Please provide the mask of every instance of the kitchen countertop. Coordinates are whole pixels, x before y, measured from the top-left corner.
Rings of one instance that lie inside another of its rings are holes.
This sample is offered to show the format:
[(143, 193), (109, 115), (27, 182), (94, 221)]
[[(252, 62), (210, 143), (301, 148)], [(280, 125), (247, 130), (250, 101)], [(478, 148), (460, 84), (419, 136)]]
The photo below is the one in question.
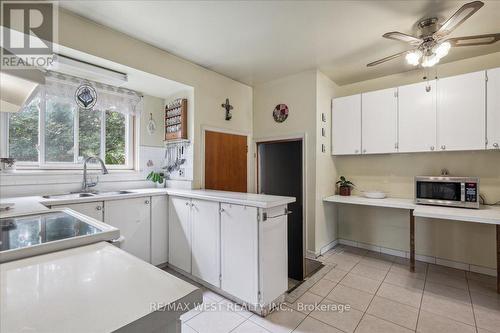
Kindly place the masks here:
[(323, 199), (323, 201), (328, 202), (347, 204), (361, 205), (401, 209), (414, 210), (414, 216), (441, 219), (480, 223), (495, 224), (500, 224), (500, 206), (487, 206), (481, 205), (479, 209), (473, 209), (449, 207), (445, 207), (426, 205), (418, 205), (414, 203), (414, 200), (405, 198), (395, 198), (373, 199), (357, 196), (347, 196), (333, 195)]
[[(176, 319), (180, 314), (170, 310), (155, 312), (150, 304), (159, 304), (163, 306), (188, 303), (190, 308), (202, 301), (202, 293), (200, 289), (169, 274), (105, 242), (90, 245), (0, 264), (0, 332), (86, 332), (110, 332), (150, 315), (160, 315), (158, 320), (168, 322)], [(189, 311), (181, 307), (183, 312)]]

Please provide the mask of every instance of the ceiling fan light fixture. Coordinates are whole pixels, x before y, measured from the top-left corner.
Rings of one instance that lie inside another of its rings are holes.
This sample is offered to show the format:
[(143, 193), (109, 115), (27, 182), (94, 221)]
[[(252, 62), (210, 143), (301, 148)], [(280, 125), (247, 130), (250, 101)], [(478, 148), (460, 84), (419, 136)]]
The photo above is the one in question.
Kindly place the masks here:
[(406, 54), (405, 58), (408, 64), (415, 66), (419, 65), (420, 64), (420, 60), (422, 56), (422, 52), (419, 50), (415, 50)]
[(451, 47), (451, 44), (448, 42), (444, 42), (434, 47), (433, 52), (436, 56), (440, 59), (446, 56), (448, 53)]
[(434, 54), (430, 54), (432, 55), (427, 55), (423, 57), (422, 63), (422, 67), (432, 67), (438, 63), (440, 59), (439, 57)]

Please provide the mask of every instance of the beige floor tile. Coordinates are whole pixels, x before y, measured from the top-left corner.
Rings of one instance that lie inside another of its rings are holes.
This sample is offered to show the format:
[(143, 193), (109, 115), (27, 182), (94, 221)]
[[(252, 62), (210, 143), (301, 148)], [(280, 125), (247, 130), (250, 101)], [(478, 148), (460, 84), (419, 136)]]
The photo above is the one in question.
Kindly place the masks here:
[(393, 262), (395, 261), (397, 257), (396, 256), (384, 253), (371, 251), (368, 251), (365, 256), (365, 257), (369, 257), (379, 259), (388, 262)]
[(427, 281), (429, 282), (438, 283), (452, 287), (460, 289), (467, 290), (468, 288), (467, 281), (464, 276), (459, 276), (451, 274), (435, 272), (431, 271), (427, 274)]
[(230, 332), (233, 333), (270, 333), (269, 331), (251, 321), (246, 321), (232, 331)]
[(477, 327), (479, 327), (496, 333), (500, 332), (500, 312), (495, 310), (490, 310), (486, 308), (480, 307), (474, 307), (474, 313)]
[(425, 282), (425, 280), (414, 278), (410, 276), (412, 275), (405, 275), (396, 273), (390, 270), (384, 280), (385, 283), (389, 283), (395, 285), (406, 288), (412, 288), (419, 289), (423, 290)]
[(209, 294), (204, 292), (203, 295), (203, 303), (187, 312), (181, 315), (180, 318), (182, 322), (185, 322), (189, 320), (195, 316), (199, 314), (205, 309), (218, 303), (219, 302), (209, 297)]
[(390, 272), (409, 277), (413, 278), (418, 279), (424, 280), (426, 276), (426, 267), (424, 266), (419, 266), (417, 265), (415, 269), (415, 273), (410, 271), (410, 267), (409, 265), (399, 264), (393, 264), (390, 269)]
[(466, 303), (471, 303), (471, 299), (468, 290), (465, 290), (451, 287), (441, 284), (429, 282), (426, 282), (425, 288), (424, 290), (424, 294), (431, 295), (447, 299), (451, 301), (454, 301)]
[(189, 326), (195, 330), (200, 333), (227, 333), (245, 321), (246, 319), (233, 312), (225, 310), (219, 310), (215, 311), (205, 311), (199, 314), (187, 322)]
[(419, 313), (418, 309), (410, 306), (406, 305), (387, 299), (377, 296), (375, 296), (368, 309), (367, 313), (371, 314), (377, 317), (394, 323), (399, 325), (410, 329), (415, 330), (417, 322), (418, 314)]
[(181, 333), (197, 333), (196, 331), (186, 324), (183, 323), (181, 326)]
[(359, 324), (355, 332), (358, 333), (409, 333), (413, 332), (413, 331), (395, 324), (379, 318), (369, 315), (365, 315)]
[(315, 305), (320, 304), (323, 299), (323, 297), (317, 295), (310, 292), (306, 292), (295, 302), (289, 305), (289, 307), (297, 311), (301, 312), (305, 314), (309, 314), (314, 308)]
[(346, 253), (350, 253), (357, 254), (361, 256), (365, 256), (369, 251), (368, 250), (355, 247), (347, 246), (348, 245), (344, 246), (344, 247), (342, 251)]
[[(356, 327), (363, 316), (363, 312), (355, 309), (351, 309), (348, 311), (341, 312), (339, 311), (321, 309), (317, 309), (310, 314), (310, 316), (316, 319), (328, 324), (345, 332), (352, 333)], [(324, 300), (320, 305), (328, 306), (332, 308), (338, 304), (335, 302), (328, 300)]]
[(343, 270), (336, 268), (334, 268), (328, 272), (324, 277), (324, 279), (327, 279), (334, 282), (340, 282), (348, 272), (348, 271)]
[(459, 322), (452, 320), (448, 318), (433, 314), (422, 310), (420, 313), (417, 326), (417, 332), (422, 333), (472, 333), (476, 332), (475, 327)]
[(493, 281), (489, 280), (482, 280), (468, 279), (468, 284), (471, 294), (477, 293), (486, 295), (488, 296), (500, 298), (500, 296), (497, 292), (496, 288), (496, 280)]
[(306, 315), (300, 312), (296, 311), (292, 309), (283, 310), (275, 311), (269, 315), (264, 318), (254, 314), (254, 315), (249, 318), (249, 320), (273, 333), (288, 333), (293, 331), (306, 316)]
[(217, 303), (219, 308), (225, 310), (231, 311), (247, 319), (254, 314), (245, 307), (240, 305), (227, 299), (223, 299), (221, 302)]
[(297, 333), (341, 333), (343, 332), (331, 326), (317, 320), (311, 317), (307, 317), (297, 328), (297, 329), (292, 332)]
[(355, 289), (339, 284), (327, 295), (327, 299), (344, 304), (348, 304), (352, 307), (363, 312), (367, 309), (369, 304), (373, 297), (373, 294), (368, 293), (357, 289)]
[(420, 307), (420, 303), (422, 295), (422, 290), (414, 288), (405, 288), (383, 282), (377, 293), (377, 295), (394, 301), (414, 307), (418, 309)]
[(495, 333), (488, 330), (484, 329), (478, 327), (477, 329), (477, 333)]
[(442, 316), (470, 325), (475, 325), (473, 311), (471, 303), (467, 304), (456, 300), (455, 299), (438, 296), (424, 292), (423, 296), (422, 301), (421, 309), (434, 314)]
[(340, 283), (341, 284), (349, 287), (367, 292), (373, 294), (375, 294), (381, 283), (381, 281), (378, 281), (361, 276), (352, 273), (348, 273)]
[(359, 262), (350, 272), (361, 276), (379, 281), (383, 281), (387, 273), (387, 270), (383, 269), (383, 270), (367, 265), (363, 264), (362, 262)]
[(360, 260), (354, 260), (350, 259), (342, 258), (338, 256), (331, 256), (327, 258), (326, 257), (325, 262), (337, 265), (335, 267), (346, 271), (350, 271), (359, 261)]
[(444, 274), (450, 276), (461, 277), (465, 278), (466, 274), (467, 273), (463, 270), (453, 268), (440, 265), (433, 264), (429, 264), (428, 269), (428, 273), (439, 273)]
[(204, 288), (202, 288), (203, 292), (203, 297), (205, 298), (209, 298), (217, 302), (218, 302), (224, 299), (224, 297), (208, 289)]
[(319, 281), (310, 288), (309, 291), (310, 292), (320, 296), (324, 297), (335, 287), (337, 283), (326, 279), (322, 279)]
[(392, 261), (390, 261), (382, 259), (370, 257), (369, 258), (368, 256), (363, 258), (360, 262), (361, 263), (368, 266), (382, 270), (388, 271), (392, 265)]
[(496, 295), (492, 296), (476, 293), (471, 292), (471, 294), (472, 302), (475, 308), (479, 307), (483, 308), (487, 310), (496, 311), (500, 312), (500, 295)]

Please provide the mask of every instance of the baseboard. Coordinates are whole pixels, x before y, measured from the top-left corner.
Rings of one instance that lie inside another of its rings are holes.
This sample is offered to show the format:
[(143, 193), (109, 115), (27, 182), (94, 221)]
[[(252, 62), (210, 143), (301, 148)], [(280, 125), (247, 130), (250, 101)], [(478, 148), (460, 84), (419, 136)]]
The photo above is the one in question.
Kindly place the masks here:
[[(463, 270), (472, 272), (479, 273), (491, 276), (496, 276), (496, 270), (492, 268), (488, 267), (474, 265), (446, 259), (441, 258), (433, 256), (427, 256), (415, 254), (416, 260), (424, 262)], [(334, 242), (339, 244), (359, 248), (403, 258), (409, 258), (410, 255), (409, 251), (397, 250), (360, 242), (344, 239), (339, 239)]]
[(332, 249), (339, 244), (339, 239), (337, 239), (327, 244), (320, 248), (320, 250), (316, 252), (309, 250), (306, 251), (306, 258), (315, 259)]

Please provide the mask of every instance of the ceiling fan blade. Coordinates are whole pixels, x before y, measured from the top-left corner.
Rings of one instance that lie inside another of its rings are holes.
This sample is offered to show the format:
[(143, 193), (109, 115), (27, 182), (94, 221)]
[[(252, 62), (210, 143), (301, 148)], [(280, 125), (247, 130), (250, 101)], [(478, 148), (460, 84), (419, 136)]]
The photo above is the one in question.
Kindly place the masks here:
[(500, 32), (495, 34), (489, 34), (470, 36), (451, 38), (447, 40), (453, 47), (466, 46), (470, 46), (487, 45), (492, 44), (500, 40)]
[(417, 45), (424, 41), (423, 40), (419, 38), (406, 34), (399, 32), (388, 32), (383, 35), (384, 38), (400, 41), (412, 44), (413, 45)]
[(406, 54), (411, 51), (406, 51), (402, 52), (395, 54), (392, 55), (367, 64), (367, 67), (372, 67), (377, 65), (391, 60), (397, 58)]
[(460, 25), (470, 17), (481, 8), (485, 4), (481, 1), (474, 1), (464, 5), (453, 14), (439, 29), (434, 35), (435, 38), (443, 37), (449, 34)]

